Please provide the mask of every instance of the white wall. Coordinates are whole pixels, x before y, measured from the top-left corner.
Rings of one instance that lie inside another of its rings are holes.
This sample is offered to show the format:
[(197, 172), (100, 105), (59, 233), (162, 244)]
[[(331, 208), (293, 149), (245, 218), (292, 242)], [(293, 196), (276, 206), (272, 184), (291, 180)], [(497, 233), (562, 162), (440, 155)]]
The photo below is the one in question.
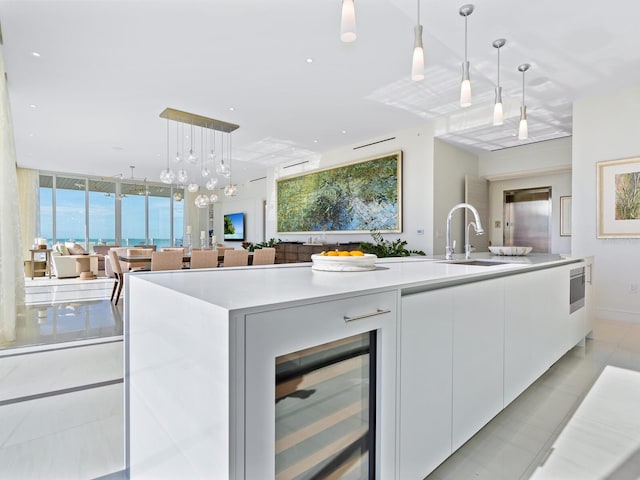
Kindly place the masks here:
[(479, 155), (479, 175), (492, 181), (525, 176), (538, 175), (570, 171), (572, 167), (571, 163), (572, 141), (571, 137), (558, 139), (541, 142), (485, 153)]
[[(276, 232), (275, 183), (277, 179), (314, 170), (379, 156), (399, 150), (403, 151), (403, 180), (402, 184), (403, 202), (403, 232), (399, 234), (390, 233), (382, 235), (387, 239), (393, 240), (400, 238), (408, 242), (407, 248), (413, 250), (422, 250), (429, 254), (433, 251), (433, 134), (433, 126), (425, 125), (420, 127), (391, 133), (384, 137), (395, 137), (395, 139), (382, 143), (354, 150), (355, 147), (380, 140), (375, 138), (357, 145), (350, 145), (309, 158), (309, 163), (292, 168), (285, 169), (281, 167), (272, 170), (267, 177), (267, 237), (274, 237), (282, 240), (307, 241), (309, 235), (300, 235), (288, 234), (279, 237)], [(345, 234), (327, 234), (325, 239), (327, 243), (338, 242), (372, 241), (370, 234)]]
[(594, 299), (596, 314), (601, 318), (640, 321), (640, 293), (630, 293), (631, 285), (640, 286), (640, 239), (597, 239), (596, 223), (597, 194), (596, 181), (596, 163), (603, 161), (640, 156), (640, 88), (621, 91), (611, 95), (580, 100), (574, 103), (573, 118), (573, 196), (572, 251), (579, 255), (595, 254), (594, 279)]
[[(478, 157), (475, 155), (437, 139), (434, 143), (434, 179), (438, 179), (434, 183), (434, 226), (433, 253), (438, 254), (445, 254), (446, 220), (449, 212), (454, 205), (465, 201), (465, 175), (478, 177)], [(460, 210), (452, 216), (452, 240), (456, 240), (456, 253), (464, 252), (464, 238), (465, 234), (464, 211)]]
[(239, 186), (237, 195), (228, 199), (220, 189), (219, 195), (220, 201), (214, 205), (214, 233), (217, 238), (217, 242), (231, 247), (240, 248), (240, 242), (224, 242), (223, 237), (224, 227), (223, 218), (224, 214), (241, 212), (245, 214), (245, 240), (255, 243), (263, 242), (270, 237), (264, 238), (263, 221), (264, 223), (264, 212), (263, 203), (266, 199), (266, 180), (259, 180), (254, 182), (250, 182)]

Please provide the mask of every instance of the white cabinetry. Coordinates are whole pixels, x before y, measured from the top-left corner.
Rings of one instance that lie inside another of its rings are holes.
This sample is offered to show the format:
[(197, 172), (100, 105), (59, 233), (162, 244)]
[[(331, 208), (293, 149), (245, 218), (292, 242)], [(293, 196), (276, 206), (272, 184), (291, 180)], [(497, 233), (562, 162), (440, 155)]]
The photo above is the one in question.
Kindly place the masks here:
[(567, 351), (569, 311), (569, 267), (559, 267), (521, 274), (508, 277), (505, 284), (505, 339), (504, 406), (512, 401)]
[(434, 469), (451, 454), (452, 365), (453, 303), (454, 287), (438, 290), (402, 296), (400, 336), (400, 405), (399, 452), (400, 478), (413, 479), (422, 478)]
[(395, 478), (396, 423), (396, 315), (398, 299), (397, 290), (377, 294), (357, 295), (348, 298), (246, 315), (245, 326), (245, 421), (244, 449), (245, 469), (243, 478), (270, 478), (275, 470), (275, 359), (280, 356), (366, 332), (377, 331), (376, 384), (376, 478)]
[(503, 408), (504, 320), (504, 278), (499, 278), (455, 287), (453, 302), (453, 339), (452, 430), (452, 450), (456, 450)]

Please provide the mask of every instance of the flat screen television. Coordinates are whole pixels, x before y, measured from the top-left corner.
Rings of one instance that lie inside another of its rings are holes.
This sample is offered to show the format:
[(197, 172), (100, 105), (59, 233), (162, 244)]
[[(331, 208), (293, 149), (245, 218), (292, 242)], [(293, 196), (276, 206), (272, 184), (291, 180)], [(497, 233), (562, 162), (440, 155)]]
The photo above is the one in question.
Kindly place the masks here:
[(224, 241), (245, 241), (244, 226), (244, 213), (232, 213), (230, 214), (224, 214)]

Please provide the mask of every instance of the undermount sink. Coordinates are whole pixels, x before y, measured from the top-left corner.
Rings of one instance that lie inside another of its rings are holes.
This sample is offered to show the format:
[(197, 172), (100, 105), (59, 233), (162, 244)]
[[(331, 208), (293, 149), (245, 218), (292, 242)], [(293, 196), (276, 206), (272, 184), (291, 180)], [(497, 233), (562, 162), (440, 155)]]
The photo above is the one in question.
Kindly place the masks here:
[(502, 262), (482, 260), (449, 260), (442, 263), (445, 263), (463, 265), (487, 266), (492, 266), (509, 264), (506, 262)]

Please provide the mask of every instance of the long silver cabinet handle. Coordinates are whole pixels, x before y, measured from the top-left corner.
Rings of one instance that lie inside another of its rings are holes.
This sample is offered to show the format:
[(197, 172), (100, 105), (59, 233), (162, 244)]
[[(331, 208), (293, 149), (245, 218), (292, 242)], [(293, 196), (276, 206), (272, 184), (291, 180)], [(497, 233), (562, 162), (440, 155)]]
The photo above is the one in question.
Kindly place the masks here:
[(391, 310), (385, 309), (378, 309), (376, 310), (378, 311), (374, 312), (352, 317), (346, 316), (343, 317), (345, 322), (350, 322), (367, 318), (375, 316), (384, 314), (391, 313)]
[(590, 265), (587, 265), (589, 273), (587, 283), (591, 285), (592, 283), (592, 269), (593, 265), (592, 264), (588, 264)]

